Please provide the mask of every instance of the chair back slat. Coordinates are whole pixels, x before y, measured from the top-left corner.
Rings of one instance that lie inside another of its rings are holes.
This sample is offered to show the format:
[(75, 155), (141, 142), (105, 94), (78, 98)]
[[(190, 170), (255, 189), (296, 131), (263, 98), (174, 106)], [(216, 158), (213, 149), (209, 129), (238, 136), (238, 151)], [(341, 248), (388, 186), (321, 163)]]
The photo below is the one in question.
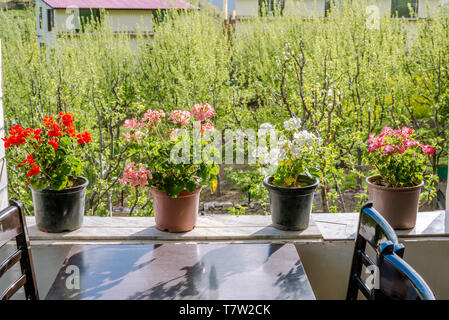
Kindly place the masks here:
[(19, 216), (20, 212), (18, 208), (13, 206), (9, 206), (4, 210), (0, 212), (0, 248), (4, 246), (8, 242), (13, 239), (21, 233), (21, 221)]
[(10, 206), (0, 212), (0, 248), (6, 243), (15, 238), (16, 245), (18, 250), (12, 254), (9, 258), (2, 262), (0, 266), (0, 277), (4, 275), (6, 271), (10, 269), (19, 262), (22, 275), (19, 279), (12, 284), (0, 297), (0, 299), (10, 299), (23, 285), (25, 293), (26, 300), (37, 300), (39, 299), (31, 251), (27, 228), (22, 203), (16, 200), (10, 199)]
[(370, 244), (372, 248), (377, 249), (382, 242), (390, 241), (394, 243), (398, 243), (398, 239), (396, 234), (394, 230), (382, 216), (372, 207), (372, 203), (370, 202), (363, 206), (361, 212), (359, 222), (359, 229), (358, 233)]
[(4, 275), (3, 274), (11, 268), (17, 263), (19, 262), (22, 257), (22, 251), (18, 250), (16, 251), (0, 265), (0, 277)]
[(379, 260), (380, 288), (376, 292), (376, 296), (380, 299), (403, 300), (435, 300), (435, 297), (431, 289), (421, 276), (407, 263), (395, 253), (391, 253), (387, 254), (382, 254)]
[(0, 300), (8, 300), (22, 287), (26, 284), (26, 279), (27, 279), (25, 274), (24, 274), (12, 284), (6, 289), (0, 297)]
[(371, 290), (369, 289), (363, 281), (358, 275), (354, 275), (354, 278), (358, 287), (358, 288), (367, 299), (370, 299), (372, 294)]
[(376, 265), (365, 253), (367, 243), (375, 250), (377, 257), (380, 252), (380, 244), (389, 241), (396, 247), (397, 254), (403, 256), (403, 246), (399, 244), (397, 236), (393, 228), (388, 223), (373, 207), (372, 202), (367, 202), (361, 209), (356, 237), (352, 263), (346, 299), (349, 300), (357, 300), (359, 289), (367, 298), (371, 299), (374, 295), (374, 291), (369, 289), (364, 283), (363, 287), (360, 286), (361, 282), (363, 283), (361, 274), (363, 266), (367, 267)]
[(358, 251), (358, 253), (361, 259), (363, 264), (366, 266), (374, 265), (374, 262), (370, 259), (368, 255), (367, 255), (363, 252), (362, 251)]

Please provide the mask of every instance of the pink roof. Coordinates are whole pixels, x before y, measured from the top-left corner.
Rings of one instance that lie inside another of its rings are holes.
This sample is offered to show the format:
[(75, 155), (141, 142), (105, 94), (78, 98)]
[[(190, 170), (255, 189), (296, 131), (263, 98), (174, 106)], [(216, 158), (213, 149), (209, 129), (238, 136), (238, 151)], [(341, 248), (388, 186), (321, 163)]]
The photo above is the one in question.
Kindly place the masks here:
[(96, 9), (100, 8), (107, 9), (149, 10), (152, 9), (186, 9), (190, 8), (194, 9), (198, 9), (198, 8), (182, 0), (44, 0), (49, 6), (55, 9), (63, 9), (74, 5), (80, 9), (90, 9), (88, 8)]

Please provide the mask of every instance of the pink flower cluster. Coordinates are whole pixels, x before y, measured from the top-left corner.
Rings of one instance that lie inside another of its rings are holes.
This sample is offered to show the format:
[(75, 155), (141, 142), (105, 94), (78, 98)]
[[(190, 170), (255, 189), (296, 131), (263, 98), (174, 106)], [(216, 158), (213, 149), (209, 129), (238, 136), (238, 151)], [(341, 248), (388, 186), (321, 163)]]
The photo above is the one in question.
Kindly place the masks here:
[(144, 115), (142, 119), (141, 124), (142, 127), (155, 125), (161, 121), (161, 119), (165, 117), (165, 114), (163, 110), (155, 110), (149, 109)]
[(138, 120), (134, 119), (126, 119), (124, 123), (124, 127), (129, 128), (134, 128), (132, 129), (139, 128), (140, 124), (139, 124)]
[(179, 110), (175, 110), (171, 112), (169, 117), (168, 120), (173, 122), (175, 124), (184, 125), (188, 125), (190, 122), (191, 115), (190, 112), (186, 111)]
[(201, 133), (203, 133), (207, 131), (214, 131), (214, 127), (212, 123), (203, 123), (201, 126)]
[(402, 129), (395, 130), (389, 127), (385, 127), (377, 138), (375, 133), (372, 133), (368, 141), (369, 145), (368, 151), (371, 152), (378, 149), (382, 149), (382, 154), (384, 155), (393, 154), (396, 150), (399, 154), (403, 154), (408, 148), (416, 146), (420, 147), (423, 152), (429, 154), (435, 153), (435, 149), (428, 145), (423, 145), (419, 143), (420, 142), (409, 138), (414, 134), (413, 130), (404, 126)]
[(138, 130), (136, 132), (132, 133), (126, 133), (125, 136), (125, 141), (128, 142), (136, 141), (138, 140), (145, 135), (144, 133)]
[(196, 124), (195, 122), (195, 128), (200, 128), (202, 133), (209, 131), (214, 131), (214, 127), (213, 124), (208, 122), (202, 123), (197, 122)]
[[(168, 120), (173, 122), (174, 124), (184, 126), (189, 125), (194, 117), (200, 123), (196, 126), (201, 129), (201, 133), (214, 130), (213, 124), (206, 121), (215, 115), (214, 109), (207, 102), (205, 105), (195, 104), (190, 113), (189, 111), (177, 110), (171, 111)], [(126, 119), (123, 127), (132, 129), (130, 133), (125, 133), (125, 141), (129, 142), (138, 140), (145, 134), (136, 129), (146, 127), (151, 128), (161, 122), (162, 118), (165, 118), (166, 114), (163, 110), (156, 110), (148, 109), (140, 121), (136, 119)]]
[(126, 167), (125, 165), (123, 179), (122, 177), (119, 181), (121, 185), (123, 185), (128, 182), (129, 182), (134, 186), (143, 186), (148, 184), (148, 179), (152, 179), (152, 175), (150, 171), (145, 168), (142, 164), (139, 164), (139, 168), (137, 169), (134, 162), (129, 163)]
[(201, 122), (207, 120), (205, 119), (210, 118), (214, 116), (215, 115), (214, 110), (210, 105), (206, 103), (205, 105), (195, 104), (191, 112), (191, 117), (196, 116), (196, 119)]

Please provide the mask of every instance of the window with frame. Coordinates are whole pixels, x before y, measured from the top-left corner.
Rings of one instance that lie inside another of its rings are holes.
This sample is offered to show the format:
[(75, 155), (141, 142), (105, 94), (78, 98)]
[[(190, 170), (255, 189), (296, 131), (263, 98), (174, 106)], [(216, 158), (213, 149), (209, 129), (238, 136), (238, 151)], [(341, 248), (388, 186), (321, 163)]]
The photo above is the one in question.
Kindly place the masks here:
[(337, 7), (341, 6), (341, 0), (325, 0), (325, 17), (328, 17), (328, 15), (330, 11), (333, 7)]
[(79, 9), (79, 17), (81, 25), (82, 31), (84, 31), (86, 23), (87, 24), (89, 24), (94, 22), (94, 21), (98, 23), (100, 22), (100, 9)]
[(259, 15), (265, 15), (276, 10), (277, 10), (282, 14), (283, 11), (285, 6), (285, 0), (259, 0), (258, 3)]
[(39, 29), (42, 29), (43, 21), (43, 12), (42, 7), (39, 7), (39, 18), (38, 16), (39, 22)]
[(47, 9), (47, 27), (49, 32), (51, 32), (54, 27), (54, 13), (53, 9)]
[(392, 0), (391, 5), (391, 15), (392, 17), (405, 18), (410, 18), (415, 17), (411, 14), (410, 7), (416, 16), (418, 12), (418, 0)]

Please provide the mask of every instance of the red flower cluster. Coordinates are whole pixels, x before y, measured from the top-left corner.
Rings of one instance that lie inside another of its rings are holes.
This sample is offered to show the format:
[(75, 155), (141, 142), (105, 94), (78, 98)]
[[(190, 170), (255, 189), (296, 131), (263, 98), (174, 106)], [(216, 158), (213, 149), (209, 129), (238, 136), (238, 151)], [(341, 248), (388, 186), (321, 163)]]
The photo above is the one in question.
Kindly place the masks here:
[(57, 151), (58, 147), (58, 140), (59, 142), (58, 138), (54, 137), (52, 139), (47, 142), (47, 144), (53, 147), (54, 151)]
[(16, 125), (10, 129), (8, 138), (3, 138), (1, 139), (5, 142), (4, 146), (5, 148), (9, 148), (10, 146), (19, 145), (20, 145), (26, 142), (26, 138), (32, 134), (33, 130), (29, 128), (23, 129), (20, 125)]
[(23, 166), (28, 164), (31, 165), (31, 166), (27, 174), (26, 173), (26, 177), (30, 177), (36, 175), (40, 173), (40, 169), (39, 166), (34, 164), (35, 162), (35, 160), (33, 156), (32, 155), (28, 155), (26, 159), (21, 163), (20, 163), (16, 166), (19, 168)]
[(31, 164), (35, 163), (35, 161), (32, 155), (28, 155), (26, 159), (24, 160), (23, 161), (23, 162), (18, 164), (17, 166), (18, 168), (23, 167), (21, 166), (27, 163)]
[(369, 147), (368, 151), (371, 152), (377, 149), (383, 149), (382, 154), (384, 155), (393, 154), (395, 151), (399, 154), (403, 154), (408, 148), (416, 146), (420, 147), (423, 152), (429, 154), (429, 155), (435, 153), (435, 149), (429, 145), (425, 145), (418, 143), (420, 142), (409, 138), (414, 134), (413, 130), (404, 126), (401, 130), (395, 130), (389, 127), (385, 127), (377, 138), (375, 133), (370, 135), (369, 143)]
[(34, 176), (40, 173), (40, 169), (38, 165), (33, 165), (29, 171), (26, 175), (26, 177), (29, 177)]
[(73, 127), (73, 122), (74, 114), (72, 113), (64, 113), (60, 112), (58, 118), (59, 119), (61, 119), (60, 125), (65, 133), (71, 137), (75, 137), (76, 135), (76, 130), (74, 126)]
[[(61, 111), (56, 119), (50, 116), (43, 117), (43, 124), (42, 128), (33, 129), (29, 128), (23, 128), (19, 125), (16, 125), (11, 128), (7, 137), (3, 138), (5, 148), (9, 148), (13, 146), (27, 145), (25, 149), (24, 147), (18, 148), (26, 151), (33, 150), (33, 153), (29, 155), (21, 163), (17, 164), (17, 168), (22, 168), (26, 173), (26, 177), (30, 177), (38, 175), (41, 171), (52, 170), (52, 168), (45, 169), (39, 167), (39, 162), (34, 159), (33, 154), (39, 160), (39, 156), (45, 154), (45, 158), (49, 152), (49, 148), (42, 149), (43, 146), (48, 145), (52, 147), (55, 152), (62, 147), (63, 136), (68, 136), (72, 138), (72, 143), (76, 139), (78, 143), (82, 145), (91, 142), (92, 138), (89, 132), (85, 131), (78, 135), (74, 126), (74, 115), (71, 113), (62, 113)], [(68, 147), (71, 148), (70, 144)]]
[(78, 143), (82, 145), (86, 143), (92, 142), (91, 141), (92, 139), (90, 133), (86, 131), (85, 131), (75, 137), (79, 138), (78, 139)]

